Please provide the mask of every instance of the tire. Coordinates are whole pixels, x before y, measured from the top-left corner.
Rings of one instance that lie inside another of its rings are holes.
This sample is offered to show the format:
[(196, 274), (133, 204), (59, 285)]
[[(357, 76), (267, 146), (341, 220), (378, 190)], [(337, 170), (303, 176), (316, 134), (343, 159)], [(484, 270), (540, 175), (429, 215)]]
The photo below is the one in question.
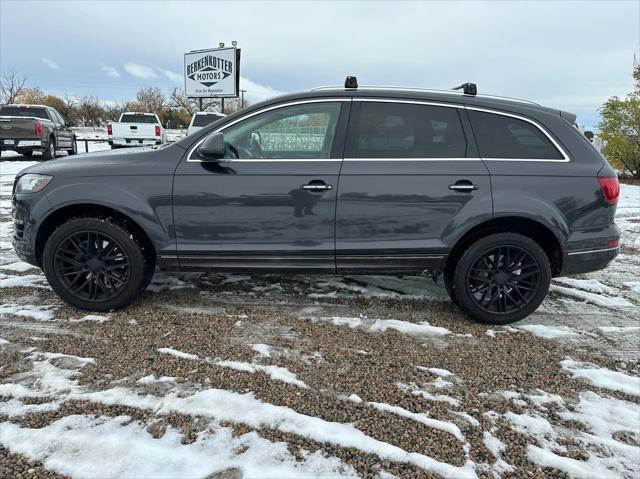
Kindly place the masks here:
[(155, 273), (156, 267), (155, 263), (147, 262), (145, 266), (143, 277), (139, 290), (141, 292), (147, 289)]
[(454, 282), (454, 271), (445, 271), (443, 274), (443, 281), (446, 291), (448, 295), (451, 300), (455, 305), (460, 306), (460, 304), (456, 294)]
[(55, 141), (53, 137), (50, 137), (48, 142), (47, 147), (43, 152), (43, 157), (44, 161), (47, 161), (52, 159), (56, 157), (55, 148)]
[(143, 281), (146, 266), (141, 246), (130, 231), (123, 225), (109, 219), (97, 218), (74, 218), (59, 226), (48, 239), (43, 252), (43, 268), (49, 284), (64, 301), (79, 308), (91, 311), (107, 311), (121, 308), (131, 302), (138, 293)]
[(69, 156), (78, 154), (77, 153), (77, 145), (75, 137), (73, 137), (72, 140), (72, 148), (68, 150), (67, 151), (67, 155)]
[(547, 294), (551, 278), (551, 271), (548, 257), (539, 244), (527, 237), (514, 233), (497, 233), (480, 239), (468, 247), (457, 263), (453, 280), (454, 292), (460, 306), (474, 319), (480, 322), (491, 324), (506, 324), (521, 320), (536, 310)]

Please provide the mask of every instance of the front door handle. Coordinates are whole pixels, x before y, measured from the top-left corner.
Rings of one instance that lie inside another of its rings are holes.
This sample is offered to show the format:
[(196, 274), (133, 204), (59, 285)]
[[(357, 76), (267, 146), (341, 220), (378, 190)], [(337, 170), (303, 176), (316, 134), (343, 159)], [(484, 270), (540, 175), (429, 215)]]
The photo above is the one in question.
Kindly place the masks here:
[(470, 192), (478, 189), (478, 186), (474, 184), (467, 180), (460, 180), (455, 183), (456, 184), (449, 185), (448, 189), (455, 191)]
[(322, 184), (307, 184), (302, 186), (303, 190), (314, 191), (325, 191), (330, 190), (332, 189), (332, 185)]

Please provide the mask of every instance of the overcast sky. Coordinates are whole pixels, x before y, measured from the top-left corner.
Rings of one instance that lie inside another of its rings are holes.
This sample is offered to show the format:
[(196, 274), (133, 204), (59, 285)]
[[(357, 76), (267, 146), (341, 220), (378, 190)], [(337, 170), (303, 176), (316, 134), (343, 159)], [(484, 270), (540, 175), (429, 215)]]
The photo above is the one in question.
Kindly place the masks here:
[(249, 97), (254, 101), (279, 93), (308, 89), (316, 85), (343, 84), (346, 74), (357, 74), (360, 84), (449, 88), (466, 81), (476, 82), (480, 92), (525, 98), (577, 113), (579, 122), (591, 127), (598, 122), (597, 110), (607, 97), (626, 94), (632, 87), (633, 56), (640, 51), (640, 1), (537, 2), (460, 2), (310, 2), (233, 2), (87, 1), (81, 2), (0, 0), (0, 71), (15, 69), (28, 77), (28, 84), (56, 94), (96, 95), (105, 100), (131, 100), (139, 88), (152, 85), (167, 89), (184, 86), (182, 75), (184, 52), (237, 41), (242, 50), (241, 75)]

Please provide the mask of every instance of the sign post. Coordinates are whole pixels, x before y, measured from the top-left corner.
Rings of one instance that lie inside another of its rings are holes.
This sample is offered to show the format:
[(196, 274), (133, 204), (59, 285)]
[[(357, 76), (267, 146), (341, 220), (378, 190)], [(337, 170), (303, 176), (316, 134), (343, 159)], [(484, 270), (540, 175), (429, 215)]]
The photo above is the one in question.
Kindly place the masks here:
[(240, 49), (233, 47), (229, 48), (223, 48), (200, 50), (185, 53), (184, 60), (185, 93), (188, 98), (197, 98), (202, 112), (202, 98), (220, 98), (222, 103), (222, 110), (224, 110), (224, 98), (237, 98), (239, 94), (239, 83)]

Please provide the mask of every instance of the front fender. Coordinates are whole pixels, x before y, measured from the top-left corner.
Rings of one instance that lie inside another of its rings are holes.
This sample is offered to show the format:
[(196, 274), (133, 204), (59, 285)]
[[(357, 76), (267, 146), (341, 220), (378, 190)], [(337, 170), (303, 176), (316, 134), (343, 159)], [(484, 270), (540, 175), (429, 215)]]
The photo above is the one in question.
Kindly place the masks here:
[(142, 228), (151, 240), (158, 254), (168, 251), (175, 252), (175, 240), (173, 232), (173, 226), (171, 192), (172, 176), (155, 176), (151, 178), (139, 176), (110, 178), (99, 177), (93, 178), (74, 178), (72, 182), (65, 182), (50, 190), (46, 189), (46, 195), (50, 205), (54, 205), (48, 213), (44, 215), (36, 226), (38, 229), (45, 220), (51, 214), (63, 208), (74, 205), (96, 205), (113, 209), (126, 216)]

